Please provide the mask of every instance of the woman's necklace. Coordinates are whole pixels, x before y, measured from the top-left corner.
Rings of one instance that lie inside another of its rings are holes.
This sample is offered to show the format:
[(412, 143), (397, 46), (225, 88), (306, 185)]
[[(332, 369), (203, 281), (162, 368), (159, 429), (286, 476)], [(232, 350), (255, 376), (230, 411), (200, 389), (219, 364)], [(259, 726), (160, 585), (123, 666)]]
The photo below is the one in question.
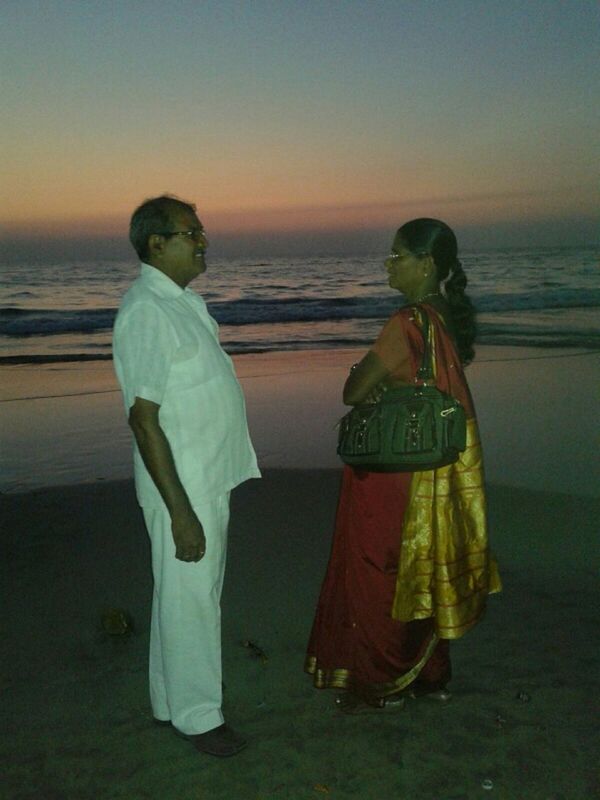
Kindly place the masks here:
[(418, 303), (422, 302), (428, 298), (433, 297), (437, 297), (441, 296), (439, 292), (432, 292), (434, 293), (429, 293), (418, 299), (414, 301)]

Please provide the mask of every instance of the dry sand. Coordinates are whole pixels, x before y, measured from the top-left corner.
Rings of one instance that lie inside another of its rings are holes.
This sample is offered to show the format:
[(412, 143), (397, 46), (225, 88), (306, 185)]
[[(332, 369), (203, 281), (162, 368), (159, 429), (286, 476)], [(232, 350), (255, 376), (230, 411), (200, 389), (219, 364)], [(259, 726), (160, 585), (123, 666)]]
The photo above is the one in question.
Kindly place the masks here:
[[(425, 700), (413, 701), (396, 716), (345, 717), (334, 708), (332, 693), (315, 691), (302, 669), (305, 645), (328, 553), (340, 471), (274, 470), (234, 491), (228, 569), (223, 601), (223, 640), (226, 719), (249, 739), (248, 749), (228, 761), (202, 756), (168, 730), (152, 726), (147, 690), (146, 670), (151, 583), (147, 540), (130, 482), (97, 483), (2, 497), (2, 693), (0, 737), (3, 764), (0, 797), (12, 800), (97, 800), (104, 798), (175, 800), (347, 800), (471, 800), (490, 797), (500, 800), (589, 800), (600, 796), (600, 783), (595, 764), (599, 744), (593, 710), (598, 694), (597, 520), (600, 516), (600, 500), (493, 486), (489, 492), (494, 547), (501, 565), (505, 590), (491, 599), (484, 623), (453, 646), (454, 700), (443, 708)], [(106, 607), (124, 607), (133, 617), (136, 631), (130, 636), (111, 636), (101, 632), (100, 617)], [(269, 659), (264, 663), (242, 644), (249, 639), (264, 649)], [(492, 791), (481, 788), (485, 779), (493, 781)]]

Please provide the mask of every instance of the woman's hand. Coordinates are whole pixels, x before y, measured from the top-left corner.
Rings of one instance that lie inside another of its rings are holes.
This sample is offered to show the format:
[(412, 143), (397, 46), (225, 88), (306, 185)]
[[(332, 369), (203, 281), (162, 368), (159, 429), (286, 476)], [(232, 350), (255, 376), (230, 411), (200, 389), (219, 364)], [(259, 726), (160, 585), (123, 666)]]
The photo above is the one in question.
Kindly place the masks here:
[(381, 398), (383, 394), (387, 391), (388, 387), (387, 383), (385, 381), (381, 381), (371, 390), (361, 402), (361, 404), (376, 404)]

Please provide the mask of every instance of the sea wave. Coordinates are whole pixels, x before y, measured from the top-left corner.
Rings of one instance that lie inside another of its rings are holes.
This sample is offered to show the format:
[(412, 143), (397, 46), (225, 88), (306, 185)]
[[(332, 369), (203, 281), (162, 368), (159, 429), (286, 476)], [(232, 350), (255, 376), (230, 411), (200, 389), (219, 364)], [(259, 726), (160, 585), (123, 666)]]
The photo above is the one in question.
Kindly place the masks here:
[[(372, 295), (357, 297), (246, 297), (234, 300), (209, 302), (209, 309), (219, 324), (226, 326), (242, 326), (246, 325), (386, 319), (398, 306), (398, 298), (387, 295)], [(110, 330), (114, 324), (117, 308), (96, 308), (67, 309), (21, 308), (9, 306), (0, 309), (0, 335), (11, 337), (45, 336), (68, 333), (91, 333)], [(550, 289), (544, 291), (472, 295), (478, 311), (484, 313), (532, 312), (548, 310), (600, 308), (600, 290), (570, 288)]]
[(22, 309), (10, 307), (0, 309), (0, 334), (9, 337), (20, 337), (54, 335), (61, 333), (89, 333), (112, 328), (117, 310), (110, 308), (69, 310), (31, 309)]

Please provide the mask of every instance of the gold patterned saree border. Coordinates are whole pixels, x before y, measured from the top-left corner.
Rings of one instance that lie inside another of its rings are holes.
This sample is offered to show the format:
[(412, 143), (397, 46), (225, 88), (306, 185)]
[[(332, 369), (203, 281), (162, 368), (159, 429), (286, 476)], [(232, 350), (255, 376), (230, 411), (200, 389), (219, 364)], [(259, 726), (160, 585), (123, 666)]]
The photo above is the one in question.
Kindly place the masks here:
[(372, 701), (394, 694), (408, 687), (418, 676), (432, 655), (439, 640), (437, 634), (433, 633), (423, 655), (413, 667), (405, 673), (392, 681), (383, 683), (377, 683), (365, 685), (356, 681), (351, 670), (343, 668), (323, 669), (319, 667), (315, 656), (307, 656), (304, 667), (305, 671), (313, 676), (314, 687), (321, 689), (332, 688), (346, 690), (351, 689), (361, 695), (364, 699)]

